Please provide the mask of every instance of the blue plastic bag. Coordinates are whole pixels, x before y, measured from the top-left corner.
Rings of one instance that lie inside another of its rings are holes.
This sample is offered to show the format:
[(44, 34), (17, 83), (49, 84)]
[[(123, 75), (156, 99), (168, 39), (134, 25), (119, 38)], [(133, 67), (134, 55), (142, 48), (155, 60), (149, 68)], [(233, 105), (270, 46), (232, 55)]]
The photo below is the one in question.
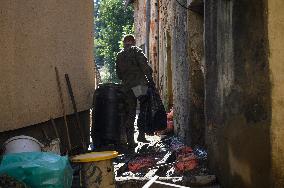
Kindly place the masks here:
[(72, 184), (73, 171), (71, 167), (69, 162), (68, 157), (46, 152), (27, 152), (23, 153), (19, 153), (4, 155), (1, 162), (0, 169), (0, 174), (6, 174), (18, 180), (23, 182), (27, 185), (33, 188), (70, 188)]

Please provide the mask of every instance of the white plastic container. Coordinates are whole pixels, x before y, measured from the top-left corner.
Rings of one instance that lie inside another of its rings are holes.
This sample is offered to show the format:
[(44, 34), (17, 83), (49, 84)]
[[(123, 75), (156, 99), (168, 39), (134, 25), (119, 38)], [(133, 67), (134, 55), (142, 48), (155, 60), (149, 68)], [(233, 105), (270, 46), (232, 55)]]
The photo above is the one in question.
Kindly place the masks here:
[(41, 152), (41, 149), (43, 146), (38, 140), (32, 137), (22, 135), (20, 136), (16, 136), (9, 139), (5, 142), (3, 146), (4, 150), (4, 154), (18, 153), (25, 152)]
[(147, 93), (148, 87), (144, 85), (138, 85), (136, 86), (131, 88), (134, 94), (137, 98), (140, 96), (148, 94)]

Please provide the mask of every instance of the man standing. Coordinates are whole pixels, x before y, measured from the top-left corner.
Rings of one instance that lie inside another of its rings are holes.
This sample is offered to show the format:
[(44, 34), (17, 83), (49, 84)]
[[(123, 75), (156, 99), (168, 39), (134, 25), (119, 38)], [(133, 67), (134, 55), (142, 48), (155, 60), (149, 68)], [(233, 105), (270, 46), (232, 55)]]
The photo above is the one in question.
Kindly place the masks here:
[[(126, 110), (127, 116), (125, 125), (127, 141), (130, 148), (135, 147), (134, 136), (134, 124), (136, 113), (136, 107), (137, 101), (132, 89), (133, 88), (140, 85), (144, 86), (148, 85), (148, 80), (152, 78), (152, 69), (147, 63), (147, 59), (141, 49), (135, 46), (136, 42), (133, 35), (126, 35), (123, 40), (124, 49), (118, 53), (116, 63), (116, 72), (119, 79), (122, 80), (123, 89), (126, 96), (126, 106), (127, 104)], [(139, 127), (138, 141), (145, 142), (145, 134), (142, 127)]]

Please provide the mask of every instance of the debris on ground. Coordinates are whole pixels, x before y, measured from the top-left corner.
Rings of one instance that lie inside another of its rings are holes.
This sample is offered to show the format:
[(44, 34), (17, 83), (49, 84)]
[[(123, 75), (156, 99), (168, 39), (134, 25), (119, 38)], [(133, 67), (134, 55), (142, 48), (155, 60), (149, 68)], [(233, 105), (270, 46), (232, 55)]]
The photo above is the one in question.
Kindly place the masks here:
[(149, 156), (145, 157), (140, 156), (138, 157), (137, 157), (130, 162), (128, 163), (128, 167), (129, 171), (133, 172), (137, 172), (146, 168), (150, 168), (154, 166), (156, 162), (155, 158), (153, 156)]
[[(177, 163), (175, 164), (175, 168), (179, 173), (195, 169), (196, 168), (198, 164), (197, 159), (191, 148), (191, 151), (187, 150), (182, 151), (182, 152), (177, 154), (176, 159), (177, 157)], [(184, 148), (181, 150), (185, 149), (187, 148)]]
[(139, 143), (135, 154), (121, 154), (115, 161), (116, 180), (119, 182), (128, 181), (134, 182), (139, 180), (142, 181), (147, 181), (155, 176), (159, 176), (159, 179), (170, 183), (171, 182), (179, 181), (181, 185), (191, 185), (195, 184), (202, 185), (207, 185), (216, 181), (216, 177), (210, 173), (207, 167), (207, 153), (205, 149), (198, 147), (192, 148), (184, 144), (182, 140), (175, 136), (168, 136), (162, 139), (158, 135), (153, 136), (148, 136), (147, 138), (151, 143)]

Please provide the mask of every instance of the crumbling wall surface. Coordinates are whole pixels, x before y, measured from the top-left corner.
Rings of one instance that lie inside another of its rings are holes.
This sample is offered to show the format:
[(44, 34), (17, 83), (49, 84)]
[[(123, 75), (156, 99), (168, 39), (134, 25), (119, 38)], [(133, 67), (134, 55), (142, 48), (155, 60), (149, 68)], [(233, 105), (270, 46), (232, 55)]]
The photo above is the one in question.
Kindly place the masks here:
[[(202, 62), (204, 58), (203, 35), (203, 12), (198, 12), (190, 10), (188, 13), (188, 53), (190, 61), (190, 89), (189, 87), (190, 93), (190, 125), (191, 129), (190, 134), (191, 136), (192, 146), (198, 145), (203, 147), (205, 138), (204, 136), (205, 132), (204, 102), (204, 67)], [(199, 7), (203, 7), (203, 1), (198, 2)]]
[(64, 74), (68, 72), (72, 86), (75, 98), (77, 103), (78, 111), (84, 111), (90, 109), (92, 104), (92, 97), (95, 86), (95, 82), (93, 64), (93, 37), (92, 33), (93, 27), (93, 3), (89, 1), (66, 0), (58, 1), (46, 1), (30, 0), (24, 2), (20, 0), (1, 0), (0, 11), (0, 76), (0, 122), (1, 120), (0, 132), (24, 127), (30, 125), (40, 123), (48, 120), (52, 117), (55, 118), (63, 116), (58, 92), (54, 67), (57, 66), (59, 71), (67, 115), (73, 112), (72, 106), (65, 83)]
[(173, 96), (172, 73), (172, 49), (173, 23), (174, 18), (173, 15), (173, 10), (172, 1), (170, 0), (160, 0), (159, 3), (159, 84), (159, 88), (160, 94), (164, 102), (164, 104), (167, 110), (172, 107), (173, 103)]
[[(181, 6), (178, 2), (174, 1), (172, 4), (173, 6), (173, 10), (174, 18), (173, 22), (172, 49), (172, 58), (173, 84), (173, 89), (174, 111), (175, 114), (174, 119), (175, 129), (175, 133), (182, 138), (188, 143), (190, 142), (189, 129), (189, 102), (190, 98), (189, 89), (189, 65), (187, 47), (188, 36), (186, 31), (187, 29), (187, 9)], [(184, 5), (188, 2), (185, 0), (179, 2)]]
[[(187, 18), (188, 10), (175, 1), (164, 0), (166, 1), (159, 1), (159, 75), (160, 91), (167, 109), (174, 106), (174, 113), (175, 133), (182, 138), (188, 143), (190, 143), (190, 129), (189, 122), (190, 94), (189, 90), (190, 80), (190, 60), (193, 59), (200, 65), (202, 50), (202, 17), (196, 21), (194, 16), (190, 17), (193, 19), (191, 32), (192, 34), (192, 43), (188, 44), (189, 38), (188, 27), (187, 23), (188, 17)], [(189, 47), (191, 45), (194, 55), (188, 56), (189, 52), (190, 54)], [(187, 1), (183, 1), (179, 3), (186, 5)], [(197, 22), (197, 26), (193, 23)]]
[[(137, 46), (146, 48), (145, 47), (146, 37), (146, 0), (136, 0), (133, 2), (134, 10), (134, 29), (136, 41)], [(143, 50), (145, 50), (144, 48)]]
[(251, 1), (241, 0), (236, 1), (218, 0), (205, 0), (205, 60), (206, 64), (205, 85), (206, 94), (205, 98), (206, 118), (206, 142), (208, 149), (209, 158), (211, 167), (217, 175), (223, 187), (271, 187), (270, 181), (271, 169), (271, 143), (270, 139), (271, 113), (271, 87), (269, 73), (267, 34), (266, 0), (255, 0)]
[(150, 11), (150, 19), (149, 42), (149, 61), (152, 67), (153, 71), (153, 78), (155, 82), (158, 89), (160, 88), (159, 79), (159, 69), (158, 52), (159, 48), (158, 44), (159, 24), (158, 20), (159, 14), (158, 16), (159, 9), (158, 11), (159, 7), (158, 0), (151, 0), (150, 5), (151, 6)]
[(271, 93), (272, 97), (272, 125), (271, 130), (272, 152), (272, 159), (273, 179), (273, 183), (272, 187), (284, 187), (284, 135), (284, 130), (283, 126), (284, 122), (283, 108), (284, 104), (284, 89), (283, 85), (284, 81), (284, 56), (283, 58), (284, 40), (283, 36), (284, 28), (284, 16), (283, 12), (284, 8), (284, 2), (280, 0), (275, 0), (273, 1), (268, 1), (268, 31), (270, 52), (269, 59), (270, 72), (271, 74), (272, 89)]

